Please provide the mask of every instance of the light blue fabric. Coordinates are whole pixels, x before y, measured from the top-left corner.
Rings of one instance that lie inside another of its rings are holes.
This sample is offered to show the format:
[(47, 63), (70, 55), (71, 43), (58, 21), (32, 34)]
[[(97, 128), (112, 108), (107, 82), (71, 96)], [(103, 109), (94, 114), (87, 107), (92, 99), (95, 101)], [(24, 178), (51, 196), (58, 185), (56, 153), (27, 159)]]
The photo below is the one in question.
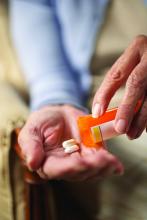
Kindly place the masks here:
[(48, 104), (60, 104), (67, 103), (79, 107), (83, 106), (89, 90), (91, 79), (89, 69), (89, 62), (94, 48), (96, 33), (100, 28), (102, 23), (108, 0), (28, 0), (10, 0), (10, 24), (12, 37), (22, 68), (24, 74), (29, 85), (31, 102), (31, 107), (33, 110)]

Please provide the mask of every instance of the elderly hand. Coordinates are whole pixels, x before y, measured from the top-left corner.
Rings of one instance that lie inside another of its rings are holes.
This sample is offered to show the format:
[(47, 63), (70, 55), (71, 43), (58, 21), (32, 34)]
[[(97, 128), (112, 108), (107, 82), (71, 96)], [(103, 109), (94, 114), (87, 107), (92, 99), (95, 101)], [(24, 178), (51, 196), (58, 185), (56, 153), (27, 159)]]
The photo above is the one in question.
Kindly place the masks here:
[[(115, 130), (120, 133), (127, 133), (130, 139), (139, 137), (147, 125), (147, 36), (142, 36), (142, 35), (135, 38), (135, 39), (114, 64), (107, 74), (102, 84), (96, 93), (93, 103), (92, 111), (93, 117), (101, 116), (106, 110), (111, 99), (117, 90), (126, 82), (126, 87), (124, 96), (118, 110), (115, 120)], [(144, 100), (141, 108), (139, 112), (134, 116), (134, 109), (139, 99), (143, 99)]]
[[(38, 173), (42, 178), (51, 179), (78, 180), (85, 180), (90, 178), (94, 178), (107, 176), (115, 174), (121, 174), (123, 171), (123, 167), (116, 157), (112, 155), (104, 149), (97, 150), (93, 148), (88, 148), (80, 144), (79, 134), (76, 121), (79, 116), (84, 114), (83, 112), (71, 106), (64, 105), (62, 106), (49, 106), (32, 113), (29, 118), (27, 122), (21, 131), (18, 140), (22, 151), (26, 159), (26, 163), (29, 168), (38, 172)], [(63, 141), (71, 138), (75, 138), (79, 142), (80, 148), (80, 152), (75, 152), (71, 154), (66, 154), (62, 146)]]

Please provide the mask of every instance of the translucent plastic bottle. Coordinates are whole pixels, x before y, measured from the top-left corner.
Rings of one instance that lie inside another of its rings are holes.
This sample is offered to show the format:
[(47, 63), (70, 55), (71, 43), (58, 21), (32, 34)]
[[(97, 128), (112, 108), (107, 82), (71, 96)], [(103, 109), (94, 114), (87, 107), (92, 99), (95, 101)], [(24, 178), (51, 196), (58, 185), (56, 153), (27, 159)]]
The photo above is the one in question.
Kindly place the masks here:
[[(103, 146), (103, 141), (107, 140), (114, 137), (115, 136), (120, 135), (120, 133), (117, 133), (114, 128), (114, 122), (117, 111), (118, 108), (114, 108), (107, 111), (101, 116), (97, 118), (93, 118), (92, 115), (88, 115), (79, 117), (78, 121), (78, 125), (80, 133), (82, 143), (86, 146), (89, 147), (94, 147), (98, 148)], [(134, 109), (134, 114), (139, 111), (142, 102), (140, 101), (139, 101), (136, 106), (135, 111)]]

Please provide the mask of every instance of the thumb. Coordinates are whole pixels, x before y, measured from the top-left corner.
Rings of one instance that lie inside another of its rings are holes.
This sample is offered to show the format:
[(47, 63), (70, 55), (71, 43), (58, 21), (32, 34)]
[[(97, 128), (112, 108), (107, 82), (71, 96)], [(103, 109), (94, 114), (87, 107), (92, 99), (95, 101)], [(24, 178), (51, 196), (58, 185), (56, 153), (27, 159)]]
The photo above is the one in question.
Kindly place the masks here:
[[(18, 142), (19, 144), (25, 159), (26, 164), (30, 170), (35, 170), (39, 169), (42, 164), (43, 161), (45, 157), (45, 153), (43, 148), (43, 144), (40, 136), (39, 135), (28, 128), (24, 127), (21, 131), (18, 137)], [(35, 131), (35, 128), (33, 128), (33, 131)]]

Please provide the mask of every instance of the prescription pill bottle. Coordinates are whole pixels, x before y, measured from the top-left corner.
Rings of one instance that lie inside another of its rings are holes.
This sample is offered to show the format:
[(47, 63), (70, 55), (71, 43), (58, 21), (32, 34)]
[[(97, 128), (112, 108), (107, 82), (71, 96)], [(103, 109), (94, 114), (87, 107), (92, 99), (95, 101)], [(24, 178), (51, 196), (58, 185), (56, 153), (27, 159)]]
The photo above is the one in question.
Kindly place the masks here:
[[(88, 115), (82, 116), (78, 118), (78, 126), (81, 138), (82, 143), (86, 146), (89, 147), (95, 147), (97, 148), (102, 147), (105, 145), (103, 143), (104, 141), (114, 137), (120, 135), (120, 133), (117, 133), (114, 128), (114, 122), (115, 118), (118, 108), (115, 108), (108, 110), (101, 116), (97, 118), (93, 118), (92, 115)], [(134, 114), (137, 113), (141, 106), (142, 102), (142, 100), (139, 100), (134, 110)]]
[(86, 146), (89, 147), (94, 147), (98, 148), (103, 146), (103, 141), (115, 136), (119, 134), (114, 130), (114, 120), (116, 115), (117, 109), (117, 108), (109, 110), (103, 115), (98, 118), (93, 118), (92, 115), (88, 115), (79, 117), (78, 121), (78, 125), (82, 143)]

